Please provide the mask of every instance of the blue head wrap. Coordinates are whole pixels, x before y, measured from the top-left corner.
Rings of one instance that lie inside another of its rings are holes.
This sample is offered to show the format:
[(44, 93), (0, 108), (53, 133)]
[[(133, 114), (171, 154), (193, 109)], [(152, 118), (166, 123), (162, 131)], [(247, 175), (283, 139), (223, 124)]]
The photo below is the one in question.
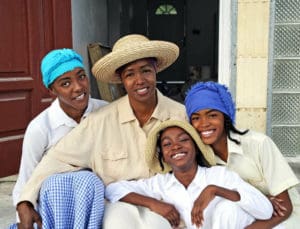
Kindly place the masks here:
[(186, 111), (189, 118), (191, 118), (191, 115), (194, 113), (204, 109), (214, 109), (219, 111), (225, 114), (230, 118), (232, 123), (235, 123), (235, 105), (232, 98), (231, 94), (226, 86), (215, 82), (200, 82), (193, 85), (186, 95), (185, 102)]
[(82, 57), (72, 49), (59, 49), (51, 51), (42, 59), (41, 65), (41, 69), (43, 81), (44, 85), (48, 88), (56, 79), (65, 73), (73, 70), (78, 67), (83, 68), (84, 68)]

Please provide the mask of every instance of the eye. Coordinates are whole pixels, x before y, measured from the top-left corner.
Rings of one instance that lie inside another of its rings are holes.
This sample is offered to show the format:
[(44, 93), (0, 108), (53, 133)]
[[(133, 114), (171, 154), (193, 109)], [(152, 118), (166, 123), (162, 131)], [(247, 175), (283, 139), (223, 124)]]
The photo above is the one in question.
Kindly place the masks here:
[(211, 118), (215, 118), (219, 115), (218, 114), (213, 112), (214, 113), (209, 113), (208, 117)]
[(134, 73), (132, 72), (128, 72), (124, 74), (125, 78), (132, 77), (134, 76)]
[(169, 141), (163, 141), (161, 144), (162, 148), (166, 148), (170, 146), (171, 146), (171, 142)]
[(142, 71), (142, 73), (151, 73), (152, 71), (152, 69), (150, 68), (144, 68)]
[(185, 137), (183, 137), (178, 140), (181, 142), (186, 142), (190, 140), (187, 136)]
[(87, 77), (86, 74), (81, 74), (79, 77), (80, 80), (82, 80), (86, 78)]
[(191, 121), (195, 121), (199, 120), (199, 117), (197, 116), (192, 116), (191, 119)]
[(61, 83), (62, 88), (63, 87), (67, 87), (70, 86), (71, 83), (69, 81), (65, 81)]

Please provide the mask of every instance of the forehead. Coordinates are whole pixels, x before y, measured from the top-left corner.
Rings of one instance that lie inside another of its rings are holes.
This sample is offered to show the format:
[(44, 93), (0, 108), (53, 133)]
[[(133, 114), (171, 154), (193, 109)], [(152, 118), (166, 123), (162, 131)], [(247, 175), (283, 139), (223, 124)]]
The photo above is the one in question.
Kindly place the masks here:
[(162, 137), (164, 137), (175, 134), (178, 135), (184, 133), (186, 133), (186, 131), (181, 128), (176, 126), (171, 126), (173, 127), (168, 127), (163, 130), (162, 129), (161, 136)]
[(221, 113), (221, 114), (223, 113), (215, 109), (202, 109), (200, 110), (199, 110), (193, 113), (192, 115), (205, 115), (210, 113), (213, 112)]

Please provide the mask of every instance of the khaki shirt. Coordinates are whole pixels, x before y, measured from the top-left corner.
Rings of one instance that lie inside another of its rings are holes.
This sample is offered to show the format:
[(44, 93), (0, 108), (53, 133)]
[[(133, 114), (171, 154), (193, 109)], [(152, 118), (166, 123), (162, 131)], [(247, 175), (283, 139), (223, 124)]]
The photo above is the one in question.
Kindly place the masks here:
[(37, 167), (22, 191), (19, 201), (29, 201), (35, 205), (41, 185), (45, 178), (55, 173), (74, 171), (83, 168), (90, 168), (107, 184), (114, 181), (136, 179), (149, 177), (153, 175), (145, 162), (144, 149), (148, 133), (162, 122), (169, 119), (183, 120), (187, 120), (185, 109), (183, 105), (164, 96), (157, 90), (158, 103), (152, 115), (146, 124), (141, 128), (131, 108), (127, 95), (102, 108), (92, 113), (67, 135), (56, 145), (52, 147)]
[(223, 161), (216, 155), (216, 160), (217, 164), (226, 166), (237, 173), (246, 181), (251, 184), (265, 194), (275, 196), (288, 189), (293, 208), (293, 211), (290, 217), (282, 223), (288, 228), (295, 228), (299, 227), (300, 221), (300, 196), (295, 187), (299, 182), (296, 176), (279, 150), (272, 140), (267, 136), (261, 133), (250, 131), (244, 135), (239, 135), (231, 133), (232, 138), (242, 142), (239, 146), (227, 138), (228, 146), (228, 151), (229, 153), (227, 163)]

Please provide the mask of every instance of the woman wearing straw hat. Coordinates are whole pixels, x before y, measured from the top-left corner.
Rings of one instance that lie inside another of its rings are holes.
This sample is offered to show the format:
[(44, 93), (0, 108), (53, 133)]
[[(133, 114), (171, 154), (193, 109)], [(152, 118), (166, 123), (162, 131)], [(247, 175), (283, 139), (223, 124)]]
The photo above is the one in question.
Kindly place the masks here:
[[(38, 192), (45, 177), (60, 172), (72, 171), (81, 168), (89, 168), (99, 176), (105, 184), (120, 180), (130, 180), (154, 175), (145, 162), (144, 149), (148, 133), (163, 121), (170, 119), (187, 120), (185, 109), (183, 105), (164, 96), (156, 89), (156, 74), (171, 65), (178, 57), (179, 49), (175, 44), (164, 41), (152, 41), (141, 35), (132, 34), (119, 39), (115, 44), (112, 51), (96, 62), (92, 69), (94, 76), (99, 80), (112, 83), (123, 83), (128, 94), (90, 115), (84, 120), (61, 141), (48, 152), (41, 162), (24, 188), (19, 201), (19, 205), (30, 202), (35, 207), (37, 199)], [(145, 224), (150, 223), (149, 228), (171, 228), (167, 220), (145, 208), (139, 208), (135, 206), (119, 202), (114, 204), (107, 204), (105, 211), (103, 227), (111, 229), (116, 228), (136, 228), (133, 219), (141, 217)], [(32, 208), (23, 209), (24, 221), (32, 218)]]
[(234, 126), (235, 118), (235, 106), (231, 94), (226, 86), (215, 82), (207, 82), (194, 84), (187, 93), (185, 100), (186, 109), (191, 123), (197, 130), (203, 142), (210, 145), (214, 151), (217, 164), (224, 165), (236, 172), (245, 180), (257, 188), (270, 198), (274, 208), (272, 219), (263, 221), (258, 220), (246, 228), (298, 228), (300, 224), (300, 197), (295, 187), (299, 182), (296, 176), (275, 144), (268, 136), (251, 130), (241, 131)]
[[(159, 174), (147, 179), (142, 179), (135, 181), (121, 181), (109, 184), (106, 189), (105, 194), (108, 199), (113, 202), (120, 200), (129, 203), (147, 207), (153, 211), (165, 217), (174, 228), (182, 228), (195, 229), (201, 227), (202, 229), (219, 228), (226, 229), (243, 228), (253, 222), (255, 218), (262, 220), (270, 219), (272, 212), (272, 206), (269, 200), (255, 188), (244, 181), (235, 173), (226, 169), (225, 167), (215, 166), (208, 168), (208, 162), (213, 163), (214, 159), (213, 151), (208, 146), (203, 144), (196, 130), (189, 123), (175, 120), (169, 120), (164, 122), (157, 128), (150, 133), (147, 141), (146, 152), (149, 168), (159, 173), (164, 172), (173, 171), (165, 174)], [(157, 160), (160, 164), (161, 168), (158, 167)], [(142, 224), (139, 228), (143, 228)]]
[[(89, 81), (84, 69), (82, 57), (72, 49), (57, 49), (51, 51), (44, 56), (41, 63), (41, 69), (43, 84), (55, 98), (51, 105), (30, 122), (26, 130), (23, 142), (21, 163), (17, 181), (13, 191), (13, 199), (14, 205), (16, 205), (21, 191), (23, 187), (32, 174), (34, 169), (47, 151), (76, 126), (91, 112), (96, 110), (104, 105), (108, 104), (106, 101), (90, 98), (90, 94)], [(76, 173), (76, 182), (84, 181), (81, 187), (85, 186), (90, 187), (95, 184), (98, 187), (94, 195), (101, 195), (101, 191), (103, 192), (104, 188), (101, 180), (91, 173), (86, 171)], [(58, 208), (55, 212), (56, 224), (50, 225), (53, 228), (59, 224), (59, 216), (63, 214), (63, 223), (70, 223), (75, 219), (71, 217), (67, 217)], [(39, 213), (42, 215), (48, 215), (53, 213), (39, 204)], [(87, 217), (78, 217), (76, 220), (81, 222), (83, 226), (86, 221), (91, 220)], [(97, 217), (90, 215), (95, 221), (102, 222), (102, 217), (97, 212)], [(95, 204), (99, 209), (101, 202), (90, 202), (91, 205)], [(49, 203), (45, 195), (41, 191), (41, 197), (44, 198), (45, 202)], [(62, 186), (59, 192), (62, 193)], [(47, 220), (43, 220), (44, 225)], [(72, 177), (73, 173), (68, 176)], [(82, 204), (80, 207), (83, 208)]]

